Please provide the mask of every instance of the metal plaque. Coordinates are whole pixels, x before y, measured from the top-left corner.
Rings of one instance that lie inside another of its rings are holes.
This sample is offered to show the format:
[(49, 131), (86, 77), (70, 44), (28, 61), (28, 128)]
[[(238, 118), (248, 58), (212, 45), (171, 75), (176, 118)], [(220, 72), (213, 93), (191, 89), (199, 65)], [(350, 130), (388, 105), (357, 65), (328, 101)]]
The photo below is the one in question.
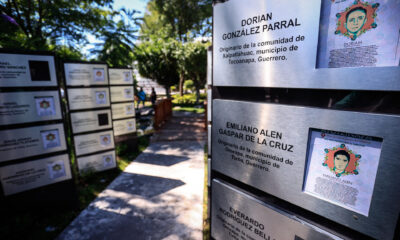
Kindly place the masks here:
[(131, 85), (133, 84), (133, 80), (132, 69), (123, 69), (109, 68), (110, 85)]
[(217, 240), (237, 239), (254, 240), (299, 240), (303, 239), (312, 240), (342, 239), (312, 224), (300, 219), (296, 216), (283, 211), (260, 201), (246, 193), (234, 187), (214, 179), (212, 186), (212, 208), (211, 217), (212, 221), (211, 232), (211, 236)]
[(0, 156), (1, 154), (0, 162), (12, 160), (54, 152), (66, 150), (66, 146), (64, 132), (63, 124), (54, 124), (50, 125), (41, 126), (0, 131)]
[(207, 85), (212, 85), (212, 49), (210, 46), (207, 51)]
[(113, 121), (113, 125), (114, 135), (117, 136), (134, 133), (136, 132), (136, 122), (135, 118), (133, 118), (129, 119), (119, 120)]
[(89, 109), (96, 108), (110, 107), (109, 96), (109, 88), (81, 88), (79, 89), (68, 89), (68, 99), (70, 111), (71, 110)]
[(212, 121), (212, 89), (207, 89), (207, 121), (210, 122)]
[(207, 186), (210, 187), (211, 185), (211, 158), (208, 158), (207, 167)]
[(58, 86), (56, 75), (54, 60), (54, 56), (34, 55), (0, 53), (0, 87), (25, 87), (48, 86)]
[(208, 147), (207, 145), (208, 151), (208, 155), (211, 156), (212, 144), (212, 139), (211, 135), (212, 131), (212, 125), (209, 124), (207, 127), (207, 133), (208, 137), (207, 139)]
[(23, 123), (43, 121), (54, 120), (61, 119), (62, 117), (60, 106), (59, 96), (57, 91), (43, 91), (39, 92), (24, 92), (2, 93), (0, 95), (0, 125), (5, 125)]
[(111, 101), (112, 103), (116, 102), (120, 102), (133, 101), (134, 99), (134, 91), (133, 86), (128, 86), (120, 87), (112, 86), (111, 88), (110, 86), (111, 97)]
[[(261, 190), (358, 231), (378, 239), (392, 239), (400, 211), (400, 192), (391, 190), (400, 184), (400, 177), (397, 173), (400, 169), (400, 162), (396, 159), (400, 152), (399, 146), (400, 116), (384, 115), (270, 104), (223, 100), (213, 100), (212, 151), (213, 169)], [(343, 165), (337, 165), (333, 154), (340, 150), (346, 150), (347, 165), (339, 172)], [(330, 158), (333, 163), (329, 163)]]
[[(398, 63), (392, 66), (380, 67), (352, 67), (330, 68), (317, 68), (318, 46), (325, 43), (319, 43), (318, 36), (328, 28), (323, 25), (320, 29), (321, 0), (298, 1), (286, 0), (279, 1), (265, 0), (254, 1), (250, 4), (241, 0), (230, 0), (222, 3), (216, 3), (214, 7), (213, 22), (213, 86), (277, 87), (289, 88), (344, 89), (367, 90), (387, 90), (391, 91), (400, 89), (400, 70)], [(359, 47), (369, 34), (377, 34), (379, 30), (383, 36), (398, 34), (398, 27), (389, 27), (399, 21), (391, 20), (385, 24), (379, 23), (380, 29), (376, 28), (375, 32), (366, 33), (359, 39), (355, 40), (334, 34), (334, 29), (328, 32), (332, 38), (338, 38), (338, 41), (345, 41), (340, 50), (345, 57), (351, 56), (355, 51), (362, 52), (368, 52), (368, 57), (364, 56), (365, 60), (374, 63), (375, 56), (374, 52), (376, 48), (385, 47), (384, 41), (378, 46), (372, 43), (368, 46)], [(393, 41), (393, 50), (384, 52), (395, 57), (397, 42)], [(386, 11), (389, 3), (381, 3), (379, 11)], [(395, 12), (388, 14), (388, 16), (397, 16)], [(348, 1), (349, 8), (355, 1)], [(334, 44), (336, 40), (333, 40), (325, 44)], [(378, 18), (386, 16), (378, 13)], [(332, 22), (331, 26), (335, 27), (337, 23)], [(382, 42), (379, 33), (377, 39)], [(354, 58), (350, 63), (358, 60)], [(349, 53), (343, 54), (344, 50)], [(333, 20), (338, 21), (333, 16)]]
[(1, 183), (3, 188), (4, 194), (6, 196), (25, 191), (47, 185), (67, 180), (72, 178), (71, 173), (68, 155), (65, 154), (53, 157), (6, 166), (0, 168)]
[(94, 172), (103, 171), (109, 169), (115, 168), (116, 166), (116, 162), (115, 151), (110, 151), (104, 153), (92, 155), (90, 156), (77, 158), (78, 167), (80, 173)]
[(105, 150), (113, 149), (114, 147), (114, 137), (113, 132), (111, 129), (110, 131), (106, 131), (102, 132), (94, 133), (83, 135), (74, 136), (74, 142), (76, 155), (78, 156)]
[(104, 85), (108, 85), (109, 81), (108, 80), (108, 68), (106, 64), (96, 64), (74, 63), (64, 63), (64, 67), (66, 82), (67, 86), (87, 86)]
[(111, 111), (112, 110), (99, 110), (97, 111), (78, 112), (72, 113), (70, 114), (71, 118), (71, 122), (72, 128), (73, 133), (79, 133), (92, 131), (112, 128)]
[(119, 119), (126, 118), (135, 117), (135, 107), (133, 102), (131, 103), (125, 103), (113, 104), (111, 105), (112, 113), (112, 117), (115, 121), (115, 119)]

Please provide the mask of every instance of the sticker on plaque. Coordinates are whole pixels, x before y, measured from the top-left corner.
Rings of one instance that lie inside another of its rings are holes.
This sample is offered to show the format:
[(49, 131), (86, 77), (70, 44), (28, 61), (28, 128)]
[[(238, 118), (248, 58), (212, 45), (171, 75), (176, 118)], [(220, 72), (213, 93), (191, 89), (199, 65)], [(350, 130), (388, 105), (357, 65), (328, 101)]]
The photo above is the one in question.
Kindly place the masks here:
[(127, 105), (125, 111), (126, 109), (125, 113), (126, 111), (126, 115), (130, 115), (134, 114), (134, 106), (132, 103), (131, 105)]
[(103, 167), (110, 167), (114, 166), (114, 164), (113, 155), (105, 155), (101, 158), (103, 158)]
[(106, 104), (107, 102), (107, 96), (105, 91), (97, 91), (95, 92), (96, 98), (96, 104)]
[(94, 68), (93, 71), (94, 81), (97, 82), (104, 82), (105, 80), (105, 76), (104, 69), (102, 68)]
[(32, 82), (33, 81), (51, 81), (49, 65), (48, 61), (29, 60), (29, 68)]
[(127, 99), (132, 99), (133, 98), (133, 94), (132, 89), (127, 88), (125, 89), (124, 90), (124, 97)]
[(49, 173), (49, 178), (51, 179), (55, 179), (63, 177), (67, 176), (66, 175), (65, 167), (64, 165), (64, 161), (60, 160), (58, 161), (57, 161), (50, 163), (47, 164), (48, 169)]
[(383, 139), (375, 137), (339, 132), (317, 129), (310, 129), (310, 135), (307, 172), (304, 187), (304, 192), (311, 195), (334, 204), (367, 216), (369, 212), (380, 156)]
[(55, 108), (54, 99), (52, 96), (48, 96), (46, 97), (35, 97), (36, 107), (38, 117), (39, 116), (51, 116), (56, 115), (56, 112)]
[(100, 144), (103, 146), (109, 146), (111, 143), (111, 136), (110, 134), (106, 134), (104, 135), (100, 135)]
[(131, 72), (125, 72), (123, 73), (124, 77), (124, 81), (127, 82), (131, 82)]
[(44, 149), (49, 149), (61, 146), (60, 141), (58, 128), (54, 130), (49, 130), (41, 131), (42, 140)]

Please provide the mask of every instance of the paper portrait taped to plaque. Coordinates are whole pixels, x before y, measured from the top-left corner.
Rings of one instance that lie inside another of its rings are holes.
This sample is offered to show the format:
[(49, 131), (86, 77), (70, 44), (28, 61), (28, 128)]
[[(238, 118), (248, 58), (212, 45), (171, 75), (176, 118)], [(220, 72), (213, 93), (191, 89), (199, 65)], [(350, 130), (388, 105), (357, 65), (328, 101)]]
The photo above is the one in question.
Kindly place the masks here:
[(51, 96), (47, 96), (49, 97), (35, 97), (35, 99), (37, 114), (39, 116), (51, 116), (56, 115), (55, 105), (54, 102), (54, 98)]
[(132, 76), (131, 77), (131, 72), (129, 71), (127, 72), (123, 72), (124, 77), (124, 81), (127, 82), (131, 82)]
[(374, 0), (370, 1), (362, 0), (324, 0), (322, 5), (318, 62), (317, 67), (322, 68), (357, 67), (392, 66), (398, 66), (400, 57), (400, 48), (399, 44), (400, 32), (400, 1), (396, 1)]
[(104, 82), (105, 80), (105, 73), (103, 68), (94, 68), (93, 71), (94, 81), (97, 82)]
[(103, 104), (107, 104), (107, 98), (106, 91), (97, 91), (95, 92), (96, 98), (96, 104), (100, 104), (99, 105)]
[(133, 98), (133, 94), (132, 89), (128, 88), (125, 88), (124, 91), (124, 97), (127, 99), (131, 99)]
[(113, 155), (104, 155), (103, 157), (102, 155), (103, 163), (103, 167), (109, 167), (114, 166), (114, 164)]
[(110, 146), (111, 142), (111, 136), (110, 134), (106, 134), (104, 135), (100, 135), (100, 144), (103, 146)]
[(134, 114), (134, 109), (135, 109), (133, 104), (129, 104), (131, 105), (127, 105), (125, 111), (126, 109), (125, 113), (126, 111), (126, 115), (130, 115)]
[(49, 178), (51, 179), (55, 179), (60, 178), (66, 176), (65, 166), (64, 165), (64, 161), (60, 160), (58, 161), (57, 161), (50, 163), (47, 164), (48, 169), (49, 173)]
[(127, 126), (127, 130), (130, 131), (134, 131), (135, 129), (135, 121), (131, 120), (133, 121), (128, 121), (126, 122)]
[(41, 131), (42, 140), (44, 149), (48, 149), (57, 147), (61, 146), (58, 129), (54, 129), (56, 130), (49, 130)]
[(368, 215), (372, 196), (374, 188), (381, 150), (382, 143), (382, 139), (374, 137), (325, 130), (313, 129), (310, 136), (308, 159), (308, 165), (304, 187), (304, 192), (326, 201), (361, 214), (368, 217)]

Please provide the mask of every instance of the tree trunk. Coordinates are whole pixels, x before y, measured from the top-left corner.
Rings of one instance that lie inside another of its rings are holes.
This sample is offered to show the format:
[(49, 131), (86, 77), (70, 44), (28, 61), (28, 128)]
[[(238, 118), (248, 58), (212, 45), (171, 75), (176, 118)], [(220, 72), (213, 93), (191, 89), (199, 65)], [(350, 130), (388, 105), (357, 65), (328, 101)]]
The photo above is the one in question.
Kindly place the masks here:
[(166, 89), (166, 93), (167, 99), (170, 99), (171, 98), (170, 93), (170, 86), (166, 86), (165, 89)]
[(183, 90), (184, 82), (184, 78), (183, 74), (180, 74), (179, 85), (179, 92), (180, 96), (183, 96)]
[(200, 104), (199, 103), (200, 95), (200, 87), (197, 87), (196, 85), (196, 105)]

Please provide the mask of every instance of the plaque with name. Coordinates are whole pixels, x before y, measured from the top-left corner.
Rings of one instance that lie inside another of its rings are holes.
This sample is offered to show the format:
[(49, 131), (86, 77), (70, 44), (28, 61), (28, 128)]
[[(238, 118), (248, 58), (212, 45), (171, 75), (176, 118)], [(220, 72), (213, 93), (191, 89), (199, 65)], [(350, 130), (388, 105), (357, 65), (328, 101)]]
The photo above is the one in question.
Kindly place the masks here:
[(248, 194), (234, 187), (214, 179), (212, 186), (212, 210), (211, 214), (212, 220), (211, 233), (212, 237), (218, 240), (238, 239), (251, 240), (321, 240), (335, 239), (336, 240), (343, 239), (328, 232), (312, 224), (305, 221), (294, 215), (287, 213), (268, 204), (262, 202)]
[[(231, 86), (332, 89), (379, 90), (400, 90), (400, 81), (399, 54), (400, 50), (399, 39), (400, 15), (396, 14), (400, 8), (400, 3), (395, 1), (375, 2), (344, 0), (321, 1), (317, 0), (301, 1), (283, 0), (278, 2), (271, 0), (260, 0), (250, 4), (241, 0), (231, 0), (214, 4), (213, 24), (213, 86)], [(361, 18), (359, 24), (355, 24), (357, 17)]]
[(3, 188), (4, 193), (6, 196), (14, 194), (32, 189), (51, 184), (67, 180), (72, 178), (71, 173), (68, 154), (47, 158), (16, 164), (6, 166), (0, 168), (1, 183)]
[(112, 128), (111, 114), (111, 110), (97, 110), (99, 111), (95, 111), (79, 112), (71, 113), (71, 121), (72, 129), (73, 133), (79, 133), (92, 131)]
[(133, 117), (132, 119), (128, 119), (120, 120), (113, 121), (113, 125), (114, 135), (117, 136), (128, 134), (130, 134), (136, 132), (136, 121)]
[(119, 87), (112, 86), (110, 87), (111, 97), (111, 102), (120, 102), (133, 101), (134, 99), (134, 91), (133, 86), (129, 86)]
[(106, 131), (102, 132), (94, 133), (83, 135), (74, 136), (75, 149), (77, 156), (96, 152), (106, 150), (113, 149), (114, 147), (114, 139), (113, 132), (111, 129), (110, 131)]
[(224, 100), (213, 100), (212, 160), (212, 168), (215, 170), (270, 194), (375, 238), (392, 240), (400, 210), (400, 193), (391, 191), (392, 187), (400, 184), (400, 177), (397, 173), (400, 169), (400, 163), (396, 158), (400, 154), (399, 145), (400, 117), (391, 115), (383, 115), (272, 104)]
[(109, 69), (110, 85), (131, 85), (133, 84), (133, 80), (132, 69), (121, 69), (111, 68)]
[(111, 105), (112, 111), (112, 115), (113, 119), (118, 119), (134, 117), (135, 115), (135, 107), (133, 102), (131, 103), (125, 103), (113, 104)]
[(67, 86), (85, 86), (104, 85), (108, 85), (108, 73), (107, 75), (108, 68), (106, 64), (102, 64), (70, 63), (64, 63), (64, 67), (66, 82)]
[(43, 91), (39, 92), (20, 92), (0, 93), (0, 125), (5, 125), (23, 123), (43, 121), (54, 120), (61, 119), (62, 117), (60, 106), (59, 96), (57, 91)]
[(49, 86), (57, 86), (57, 82), (54, 59), (54, 56), (20, 54), (16, 54), (0, 53), (0, 87), (26, 87)]
[(54, 124), (42, 126), (32, 127), (0, 131), (0, 156), (1, 154), (0, 162), (1, 162), (39, 155), (66, 150), (66, 146), (64, 132), (63, 124)]
[(95, 172), (102, 171), (114, 168), (116, 167), (116, 162), (115, 151), (111, 151), (107, 152), (93, 155), (90, 156), (77, 158), (78, 167), (80, 173)]
[(68, 98), (69, 106), (70, 110), (77, 110), (84, 109), (99, 108), (108, 107), (110, 106), (109, 97), (109, 88), (79, 88), (77, 89), (68, 89)]

